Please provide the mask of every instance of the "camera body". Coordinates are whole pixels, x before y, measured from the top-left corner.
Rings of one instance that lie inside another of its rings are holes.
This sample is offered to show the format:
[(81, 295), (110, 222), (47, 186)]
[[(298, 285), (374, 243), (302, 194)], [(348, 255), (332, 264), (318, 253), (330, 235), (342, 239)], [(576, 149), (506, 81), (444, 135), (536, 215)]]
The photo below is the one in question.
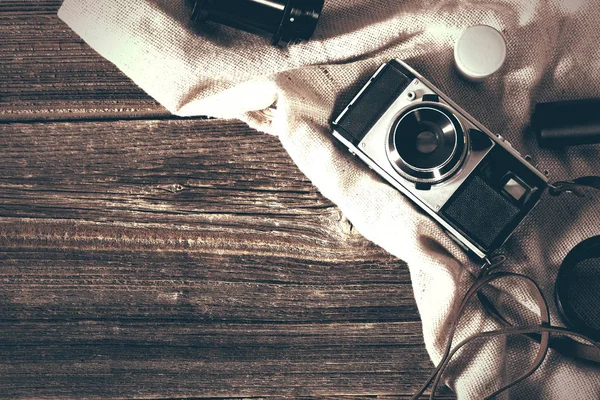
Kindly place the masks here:
[(426, 212), (464, 249), (484, 260), (503, 244), (539, 201), (548, 184), (548, 178), (533, 166), (501, 136), (493, 134), (403, 61), (393, 60), (381, 67), (333, 122), (334, 136), (372, 169)]

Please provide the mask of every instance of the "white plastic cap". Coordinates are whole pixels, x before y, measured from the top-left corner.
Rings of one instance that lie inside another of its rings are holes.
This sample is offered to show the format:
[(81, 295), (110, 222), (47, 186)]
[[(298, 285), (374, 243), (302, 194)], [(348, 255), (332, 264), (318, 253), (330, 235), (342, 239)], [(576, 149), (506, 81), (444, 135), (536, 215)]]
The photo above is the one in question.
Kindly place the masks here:
[(460, 74), (466, 79), (475, 82), (481, 82), (499, 70), (505, 63), (507, 52), (506, 42), (503, 35), (498, 30), (486, 25), (476, 25), (468, 28), (462, 33), (455, 46), (454, 52), (455, 64)]

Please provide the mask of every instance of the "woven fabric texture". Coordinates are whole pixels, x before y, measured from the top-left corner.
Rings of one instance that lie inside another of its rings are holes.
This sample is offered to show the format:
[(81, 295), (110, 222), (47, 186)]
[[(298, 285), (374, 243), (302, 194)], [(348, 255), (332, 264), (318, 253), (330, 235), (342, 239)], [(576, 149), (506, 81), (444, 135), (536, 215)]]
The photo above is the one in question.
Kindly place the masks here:
[[(450, 307), (463, 295), (472, 280), (473, 265), (451, 239), (411, 203), (355, 159), (332, 138), (329, 123), (380, 65), (392, 58), (403, 59), (493, 131), (504, 136), (524, 154), (531, 154), (541, 169), (548, 169), (553, 180), (564, 180), (600, 172), (599, 147), (581, 146), (558, 151), (540, 150), (527, 128), (534, 103), (599, 96), (600, 90), (600, 2), (593, 0), (446, 0), (327, 0), (316, 34), (310, 42), (281, 49), (271, 46), (268, 39), (210, 23), (196, 28), (190, 25), (191, 5), (182, 0), (65, 0), (58, 15), (81, 37), (175, 115), (207, 115), (244, 120), (257, 129), (278, 136), (291, 157), (326, 197), (335, 202), (364, 236), (408, 263), (420, 313), (426, 347), (434, 363), (440, 362)], [(527, 274), (537, 280), (550, 300), (559, 264), (575, 244), (600, 232), (600, 198), (589, 196), (582, 199), (566, 196), (555, 199), (546, 197), (505, 246), (509, 269)], [(535, 357), (536, 344), (516, 338), (484, 342), (460, 352), (448, 371), (445, 382), (462, 399), (480, 399), (526, 368), (523, 364)], [(551, 351), (541, 370), (506, 394), (507, 399), (599, 399), (600, 369), (572, 360)], [(453, 45), (465, 26), (488, 24), (503, 32), (508, 42), (507, 67), (483, 84), (471, 84), (460, 80), (453, 67)], [(520, 286), (507, 281), (510, 292), (497, 296), (518, 319), (534, 321), (535, 303)], [(457, 340), (497, 326), (474, 304), (462, 322)], [(562, 324), (553, 305), (553, 324)], [(276, 111), (264, 111), (276, 102)]]

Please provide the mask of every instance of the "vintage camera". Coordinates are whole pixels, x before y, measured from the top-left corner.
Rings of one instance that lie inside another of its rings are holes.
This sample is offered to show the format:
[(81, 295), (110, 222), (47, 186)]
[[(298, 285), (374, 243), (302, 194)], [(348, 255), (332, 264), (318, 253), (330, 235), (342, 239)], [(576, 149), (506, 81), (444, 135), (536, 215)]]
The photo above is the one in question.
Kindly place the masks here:
[(457, 243), (483, 260), (500, 247), (539, 201), (548, 184), (546, 176), (531, 165), (503, 137), (493, 134), (403, 61), (393, 60), (380, 68), (332, 124), (335, 137), (371, 168), (435, 219)]

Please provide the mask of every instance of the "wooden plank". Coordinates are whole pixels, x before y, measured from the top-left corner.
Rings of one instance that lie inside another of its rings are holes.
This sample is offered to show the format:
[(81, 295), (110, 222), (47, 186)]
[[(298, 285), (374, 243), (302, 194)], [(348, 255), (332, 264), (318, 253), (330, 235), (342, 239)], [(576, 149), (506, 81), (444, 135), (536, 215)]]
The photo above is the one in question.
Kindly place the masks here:
[[(44, 239), (26, 240), (17, 234), (0, 229), (4, 238), (0, 244), (2, 321), (34, 320), (79, 320), (96, 319), (145, 320), (173, 320), (226, 321), (260, 323), (316, 323), (356, 321), (367, 323), (386, 321), (418, 321), (407, 271), (401, 264), (383, 254), (370, 260), (322, 261), (316, 257), (329, 258), (331, 253), (312, 250), (312, 258), (298, 248), (291, 251), (279, 250), (282, 255), (274, 256), (247, 253), (247, 248), (236, 249), (221, 238), (208, 235), (198, 248), (176, 250), (158, 240), (151, 251), (117, 250), (120, 231), (111, 232), (107, 226), (100, 234), (106, 237), (111, 234), (116, 249), (91, 250), (83, 248), (75, 251), (62, 248), (60, 241), (51, 249), (43, 248), (49, 245)], [(69, 229), (57, 231), (57, 235), (70, 236), (81, 227), (73, 223)], [(146, 227), (145, 232), (151, 237), (155, 231)], [(241, 234), (231, 240), (243, 240), (246, 235)], [(44, 226), (36, 226), (41, 233), (45, 231)], [(65, 247), (73, 244), (65, 240)], [(31, 250), (35, 246), (44, 250)], [(345, 250), (344, 246), (336, 246), (340, 250)], [(174, 234), (173, 244), (178, 241)], [(129, 247), (126, 242), (121, 247)]]
[(362, 238), (331, 202), (321, 196), (291, 162), (276, 138), (254, 132), (240, 122), (207, 120), (15, 123), (0, 126), (0, 398), (146, 398), (381, 395), (405, 397), (414, 391), (432, 369), (423, 345), (409, 274), (403, 263)]
[(383, 394), (409, 393), (413, 388), (415, 379), (424, 380), (429, 369), (422, 346), (417, 323), (355, 324), (231, 324), (206, 324), (190, 322), (114, 322), (83, 321), (54, 323), (0, 324), (2, 331), (24, 332), (17, 341), (14, 335), (1, 335), (7, 340), (0, 348), (2, 359), (12, 361), (10, 365), (1, 364), (0, 384), (6, 398), (25, 397), (42, 398), (49, 397), (72, 398), (93, 397), (114, 398), (119, 397), (164, 398), (236, 396), (234, 397), (325, 395), (350, 393)]
[[(360, 237), (334, 205), (322, 197), (291, 163), (275, 138), (252, 132), (243, 123), (211, 121), (121, 121), (113, 123), (39, 124), (14, 124), (2, 126), (0, 145), (4, 150), (0, 162), (0, 223), (6, 279), (5, 292), (35, 294), (39, 280), (54, 281), (69, 289), (53, 295), (56, 317), (65, 318), (86, 306), (107, 307), (106, 292), (96, 299), (93, 291), (95, 282), (106, 273), (113, 276), (99, 282), (114, 291), (115, 307), (122, 305), (118, 300), (133, 294), (127, 285), (121, 286), (119, 280), (137, 282), (135, 276), (145, 276), (134, 296), (151, 305), (158, 289), (168, 296), (185, 289), (194, 303), (208, 290), (223, 298), (234, 288), (236, 307), (214, 302), (209, 314), (216, 318), (264, 320), (335, 320), (348, 318), (347, 309), (358, 309), (351, 319), (378, 320), (381, 308), (391, 311), (385, 318), (397, 319), (393, 312), (417, 321), (410, 290), (398, 296), (397, 286), (411, 283), (402, 263)], [(16, 313), (25, 313), (28, 318), (41, 318), (36, 305), (7, 303), (4, 318), (20, 318)], [(305, 299), (301, 307), (287, 310), (279, 315), (264, 315), (258, 301), (292, 307), (297, 298)], [(165, 318), (179, 311), (185, 319), (197, 309), (155, 310), (155, 317)], [(164, 287), (162, 266), (167, 264), (178, 279)], [(135, 311), (126, 304), (105, 313), (126, 316)], [(322, 299), (344, 293), (336, 303), (321, 309)], [(16, 251), (21, 256), (17, 264), (10, 261)], [(220, 275), (225, 271), (233, 275), (226, 280)], [(202, 269), (189, 271), (194, 265), (203, 265)], [(48, 302), (41, 309), (48, 314)], [(121, 266), (115, 272), (109, 266)], [(276, 300), (271, 294), (281, 292)], [(237, 318), (238, 309), (245, 313)]]
[(146, 118), (169, 117), (168, 112), (136, 86), (113, 65), (100, 56), (86, 44), (55, 15), (62, 2), (58, 0), (19, 0), (1, 0), (0, 5), (0, 121), (19, 121), (94, 118)]

